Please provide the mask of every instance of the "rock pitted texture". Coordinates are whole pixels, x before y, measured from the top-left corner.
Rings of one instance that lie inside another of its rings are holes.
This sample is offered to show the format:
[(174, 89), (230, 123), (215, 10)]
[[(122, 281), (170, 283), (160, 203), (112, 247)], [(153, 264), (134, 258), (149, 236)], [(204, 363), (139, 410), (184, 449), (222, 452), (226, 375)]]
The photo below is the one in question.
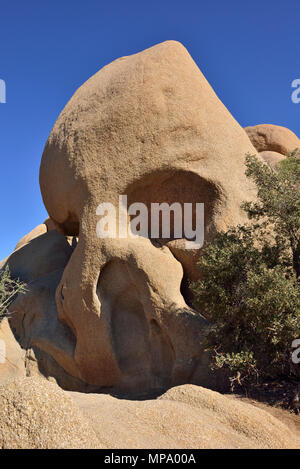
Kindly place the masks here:
[(254, 146), (258, 152), (263, 152), (267, 151), (272, 152), (276, 152), (286, 156), (290, 152), (300, 147), (300, 141), (298, 137), (290, 130), (286, 128), (280, 126), (269, 124), (263, 124), (250, 127), (246, 127), (245, 130), (251, 141)]
[(157, 400), (137, 401), (119, 400), (110, 396), (92, 394), (70, 393), (77, 405), (90, 421), (95, 432), (102, 440), (107, 448), (197, 448), (201, 449), (232, 448), (299, 448), (299, 440), (285, 425), (268, 413), (249, 404), (244, 403), (200, 387), (191, 385), (185, 385), (171, 389)]
[[(276, 448), (299, 447), (300, 443), (299, 438), (282, 423), (267, 412), (251, 405), (237, 400), (231, 396), (225, 396), (211, 390), (197, 386), (187, 385), (173, 388), (166, 392), (160, 399), (170, 401), (187, 404), (190, 407), (203, 411), (203, 421), (208, 424), (210, 418), (205, 418), (206, 411), (215, 422), (217, 430), (223, 426), (229, 431), (230, 441), (237, 447), (245, 445), (250, 448)], [(222, 444), (222, 437), (217, 438), (217, 445)], [(226, 446), (232, 444), (224, 442)]]
[(44, 379), (23, 378), (10, 381), (4, 385), (0, 386), (0, 449), (34, 449), (99, 448), (103, 447), (91, 427), (88, 421), (78, 409), (71, 398), (63, 391), (54, 384)]
[(49, 449), (82, 448), (136, 449), (141, 448), (149, 449), (194, 448), (204, 449), (229, 448), (283, 448), (300, 448), (299, 434), (295, 434), (284, 424), (267, 412), (250, 404), (220, 394), (198, 386), (186, 385), (173, 388), (157, 399), (140, 401), (120, 399), (104, 394), (89, 394), (63, 391), (56, 384), (40, 378), (19, 378), (10, 380), (0, 387), (0, 449), (25, 448)]
[(220, 101), (184, 47), (175, 41), (169, 41), (132, 56), (119, 59), (105, 67), (79, 88), (59, 117), (50, 135), (43, 154), (40, 171), (40, 183), (44, 203), (52, 220), (63, 234), (80, 237), (56, 292), (56, 299), (60, 319), (70, 327), (76, 339), (74, 363), (82, 380), (91, 385), (116, 387), (149, 388), (190, 382), (202, 359), (201, 339), (207, 326), (206, 321), (186, 306), (181, 294), (182, 267), (174, 258), (181, 262), (187, 279), (197, 275), (195, 265), (199, 252), (186, 250), (184, 238), (175, 241), (172, 237), (155, 245), (145, 238), (125, 239), (99, 239), (96, 234), (96, 207), (103, 202), (110, 202), (117, 208), (120, 194), (128, 195), (128, 203), (143, 202), (149, 207), (152, 202), (205, 203), (205, 239), (209, 241), (215, 232), (242, 221), (241, 202), (254, 197), (254, 188), (246, 177), (243, 155), (256, 152), (246, 134)]

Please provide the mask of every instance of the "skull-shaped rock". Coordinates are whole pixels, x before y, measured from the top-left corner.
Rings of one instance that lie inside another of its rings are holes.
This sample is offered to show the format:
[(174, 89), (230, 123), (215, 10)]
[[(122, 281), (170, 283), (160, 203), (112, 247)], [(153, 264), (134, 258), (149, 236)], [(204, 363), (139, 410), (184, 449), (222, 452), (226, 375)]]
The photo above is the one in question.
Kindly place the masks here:
[(199, 251), (185, 249), (185, 240), (172, 236), (158, 243), (141, 236), (132, 237), (98, 238), (96, 231), (98, 217), (95, 212), (100, 203), (110, 203), (117, 208), (120, 194), (127, 194), (128, 203), (143, 202), (147, 208), (153, 203), (204, 203), (205, 240), (209, 240), (215, 232), (240, 222), (243, 216), (240, 209), (241, 201), (253, 198), (255, 191), (245, 176), (244, 154), (256, 152), (246, 134), (219, 100), (186, 50), (180, 43), (169, 41), (132, 56), (121, 58), (102, 69), (78, 89), (57, 120), (46, 145), (41, 163), (40, 182), (44, 203), (57, 228), (65, 235), (79, 236), (79, 240), (65, 270), (56, 294), (59, 316), (72, 330), (76, 339), (74, 358), (81, 379), (92, 385), (129, 388), (159, 387), (190, 381), (202, 359), (201, 341), (207, 325), (204, 319), (187, 307), (180, 290), (183, 272), (186, 278), (195, 278), (195, 264)]

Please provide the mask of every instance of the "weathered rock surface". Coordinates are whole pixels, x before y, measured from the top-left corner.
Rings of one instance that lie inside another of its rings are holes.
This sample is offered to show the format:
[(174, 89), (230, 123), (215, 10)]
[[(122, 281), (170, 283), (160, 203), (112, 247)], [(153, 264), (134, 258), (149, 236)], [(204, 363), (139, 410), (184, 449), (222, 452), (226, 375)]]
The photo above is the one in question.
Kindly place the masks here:
[[(121, 259), (114, 260), (101, 273), (98, 289), (98, 294), (114, 322), (112, 329), (114, 345), (123, 374), (123, 387), (137, 391), (143, 388), (157, 388), (170, 386), (173, 380), (183, 382), (190, 379), (201, 370), (204, 381), (210, 376), (207, 364), (202, 364), (201, 355), (202, 351), (201, 344), (206, 325), (205, 320), (187, 308), (180, 293), (180, 281), (182, 277), (182, 269), (167, 248), (157, 249), (150, 244), (150, 253), (145, 255), (142, 245), (131, 254), (137, 263), (136, 268)], [(14, 335), (25, 352), (24, 363), (27, 374), (35, 374), (39, 371), (46, 376), (52, 376), (64, 389), (90, 390), (75, 361), (76, 338), (71, 327), (59, 320), (55, 300), (55, 291), (73, 249), (64, 236), (54, 230), (33, 240), (10, 255), (7, 263), (12, 274), (28, 284), (26, 291), (18, 296), (10, 308), (9, 326), (4, 328), (4, 323), (0, 324), (0, 332), (8, 340)], [(165, 324), (177, 337), (177, 357), (182, 358), (176, 366), (172, 366), (176, 358), (168, 341), (168, 330), (164, 331), (150, 318), (148, 328), (147, 317), (153, 311), (152, 300), (146, 288), (152, 288), (158, 305), (158, 296), (162, 309), (169, 305), (170, 312), (166, 311)], [(0, 381), (10, 376), (10, 367), (0, 367)], [(139, 276), (146, 275), (148, 285), (141, 289)], [(153, 259), (157, 261), (157, 270), (152, 265)], [(186, 361), (182, 360), (184, 352), (187, 356)], [(185, 337), (189, 338), (189, 343), (185, 344)], [(115, 281), (115, 291), (111, 288)], [(109, 370), (106, 379), (110, 379)], [(179, 330), (174, 330), (174, 323)], [(145, 244), (150, 241), (142, 240)]]
[(10, 255), (6, 263), (13, 277), (17, 277), (26, 283), (26, 291), (18, 295), (9, 308), (9, 318), (0, 323), (0, 338), (6, 343), (7, 357), (6, 363), (0, 365), (0, 383), (15, 374), (24, 373), (32, 375), (41, 373), (45, 375), (54, 377), (63, 388), (80, 390), (85, 389), (84, 383), (79, 380), (77, 368), (73, 365), (73, 355), (75, 347), (75, 339), (71, 330), (59, 320), (55, 300), (55, 291), (60, 280), (64, 269), (71, 255), (73, 250), (66, 238), (55, 230), (31, 239), (28, 243), (21, 246)]
[(258, 152), (276, 152), (286, 156), (290, 152), (300, 147), (300, 141), (298, 137), (290, 130), (286, 128), (280, 126), (269, 124), (261, 124), (261, 125), (246, 127), (245, 130), (254, 147), (255, 147)]
[(15, 250), (16, 250), (23, 246), (27, 244), (32, 240), (38, 237), (47, 232), (47, 227), (45, 224), (41, 224), (36, 227), (29, 233), (27, 234), (23, 237), (21, 239), (17, 244), (15, 248)]
[(117, 449), (128, 448), (132, 449), (141, 448), (149, 449), (194, 448), (204, 449), (223, 448), (299, 448), (299, 437), (289, 430), (287, 426), (267, 412), (251, 405), (197, 386), (186, 385), (173, 388), (157, 399), (141, 401), (131, 401), (102, 394), (88, 394), (62, 391), (57, 385), (41, 378), (20, 378), (11, 380), (0, 386), (0, 448), (63, 448), (102, 448)]
[(0, 386), (7, 380), (13, 378), (26, 376), (26, 352), (21, 346), (18, 341), (15, 337), (12, 331), (7, 318), (4, 318), (0, 323)]
[(167, 239), (159, 242), (169, 247), (162, 249), (145, 238), (125, 239), (99, 239), (96, 234), (96, 207), (103, 202), (109, 202), (117, 206), (120, 194), (128, 195), (128, 203), (143, 202), (148, 206), (154, 202), (205, 203), (205, 237), (207, 241), (218, 231), (243, 220), (240, 202), (254, 197), (254, 189), (245, 175), (244, 154), (256, 152), (246, 134), (219, 100), (182, 44), (170, 40), (137, 54), (117, 60), (105, 67), (78, 89), (59, 117), (46, 144), (40, 168), (40, 184), (44, 202), (50, 216), (62, 233), (80, 237), (55, 294), (60, 317), (72, 330), (76, 339), (74, 359), (80, 375), (86, 383), (99, 386), (145, 388), (184, 383), (191, 380), (202, 359), (201, 339), (207, 326), (203, 319), (186, 306), (180, 292), (182, 269), (171, 253), (181, 262), (187, 278), (197, 274), (195, 267), (198, 253), (185, 250), (184, 240)]
[(54, 271), (60, 270), (64, 269), (73, 251), (73, 250), (66, 238), (55, 230), (47, 232), (32, 239), (29, 242), (13, 252), (9, 257), (6, 264), (9, 268), (12, 276), (19, 277), (22, 281), (30, 284), (39, 278)]
[(113, 397), (105, 395), (74, 393), (70, 394), (78, 406), (91, 423), (91, 427), (107, 448), (197, 448), (201, 449), (234, 448), (299, 448), (299, 440), (285, 425), (268, 413), (249, 404), (244, 403), (203, 388), (191, 385), (184, 385), (172, 389), (158, 399), (154, 400), (138, 401), (119, 400)]
[(103, 448), (102, 444), (92, 429), (90, 424), (68, 395), (57, 386), (44, 379), (36, 378), (20, 378), (15, 380), (11, 380), (4, 385), (0, 385), (0, 449), (61, 449)]
[[(34, 239), (49, 231), (56, 229), (56, 228), (53, 221), (48, 217), (45, 221), (45, 222), (37, 226), (19, 240), (15, 248), (15, 250), (19, 249), (19, 248), (24, 246)], [(0, 270), (5, 265), (7, 261), (9, 256), (8, 257), (1, 261), (0, 262)]]
[[(15, 248), (15, 250), (20, 249), (18, 248), (22, 247), (27, 244), (34, 239), (48, 232), (49, 231), (56, 229), (53, 221), (48, 217), (43, 223), (37, 226), (30, 232), (20, 239)], [(1, 264), (0, 267), (1, 269)]]
[(276, 166), (278, 163), (286, 158), (285, 156), (279, 153), (272, 151), (264, 151), (260, 153), (261, 158), (268, 164), (270, 168), (274, 170), (276, 167)]
[(59, 117), (47, 142), (41, 164), (40, 181), (43, 198), (50, 217), (20, 240), (15, 250), (0, 266), (8, 265), (13, 276), (27, 283), (27, 290), (19, 295), (11, 305), (9, 316), (0, 325), (0, 448), (299, 448), (299, 439), (285, 425), (265, 411), (201, 387), (190, 385), (174, 387), (157, 399), (140, 401), (118, 399), (106, 394), (86, 394), (82, 392), (121, 391), (127, 396), (151, 390), (156, 392), (186, 382), (212, 386), (212, 378), (202, 344), (209, 325), (203, 317), (188, 307), (182, 295), (188, 280), (197, 278), (196, 264), (200, 251), (186, 248), (186, 235), (176, 240), (172, 230), (169, 238), (150, 240), (143, 236), (132, 238), (99, 239), (96, 235), (96, 207), (104, 201), (118, 206), (118, 195), (127, 194), (129, 203), (142, 202), (149, 208), (152, 203), (205, 203), (205, 241), (210, 241), (216, 232), (243, 221), (240, 203), (255, 198), (255, 190), (245, 175), (244, 154), (257, 152), (272, 168), (300, 143), (298, 138), (286, 128), (265, 125), (242, 129), (219, 100), (183, 46), (170, 40), (133, 56), (119, 59), (102, 69), (77, 91)]

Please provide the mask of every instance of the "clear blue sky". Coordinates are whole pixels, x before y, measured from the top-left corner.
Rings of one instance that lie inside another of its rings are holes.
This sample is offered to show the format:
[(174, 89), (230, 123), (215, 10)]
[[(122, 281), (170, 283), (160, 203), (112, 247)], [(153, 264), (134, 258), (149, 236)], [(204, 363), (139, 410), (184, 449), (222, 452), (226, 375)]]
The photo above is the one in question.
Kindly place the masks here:
[(7, 104), (0, 104), (1, 213), (0, 236), (0, 259), (7, 256), (21, 237), (45, 219), (47, 215), (42, 203), (38, 180), (39, 163), (45, 142), (58, 115), (77, 87), (104, 65), (121, 56), (131, 54), (168, 39), (180, 40), (187, 48), (221, 99), (242, 126), (269, 123), (287, 126), (300, 136), (300, 106), (291, 102), (291, 82), (300, 76), (300, 0), (271, 1), (267, 0), (138, 0), (84, 0), (0, 1), (0, 79), (5, 80), (7, 87)]

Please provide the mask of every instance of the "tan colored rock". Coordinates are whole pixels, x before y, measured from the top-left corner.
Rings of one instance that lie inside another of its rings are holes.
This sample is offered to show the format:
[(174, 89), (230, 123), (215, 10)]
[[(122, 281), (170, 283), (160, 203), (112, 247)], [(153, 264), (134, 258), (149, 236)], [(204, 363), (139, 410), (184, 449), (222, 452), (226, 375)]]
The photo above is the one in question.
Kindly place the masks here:
[(69, 393), (77, 405), (91, 423), (92, 428), (107, 448), (115, 449), (119, 448), (176, 449), (196, 449), (279, 448), (299, 448), (299, 440), (288, 427), (265, 411), (248, 404), (226, 397), (218, 393), (197, 386), (185, 385), (172, 389), (158, 399), (154, 400), (138, 401), (119, 400), (107, 395), (75, 393)]
[(26, 359), (25, 355), (26, 353), (24, 349), (22, 349), (19, 343), (15, 337), (11, 329), (7, 317), (0, 322), (0, 384), (4, 383), (8, 379), (26, 376), (26, 372), (25, 363)]
[(189, 385), (180, 386), (170, 390), (157, 399), (137, 401), (116, 398), (103, 394), (89, 394), (63, 391), (55, 384), (40, 378), (19, 378), (11, 380), (0, 386), (0, 448), (11, 449), (65, 449), (69, 448), (150, 449), (221, 449), (238, 448), (277, 449), (300, 448), (299, 437), (284, 424), (268, 412), (252, 405), (197, 386)]
[(65, 237), (56, 231), (54, 230), (49, 232), (44, 232), (43, 234), (31, 239), (30, 242), (21, 246), (11, 254), (7, 260), (7, 264), (13, 277), (18, 277), (24, 282), (31, 282), (55, 270), (59, 270), (64, 269), (72, 253), (72, 249)]
[[(34, 239), (44, 234), (48, 231), (55, 229), (54, 222), (49, 218), (47, 218), (44, 223), (41, 224), (37, 226), (32, 230), (21, 238), (18, 242), (15, 248), (15, 251), (24, 246), (30, 242)], [(8, 257), (1, 261), (0, 262), (0, 269), (5, 265), (7, 261), (9, 256)]]
[(246, 126), (245, 130), (253, 145), (258, 152), (276, 152), (286, 156), (290, 152), (300, 147), (300, 141), (298, 137), (290, 130), (286, 128), (280, 126), (269, 124), (262, 124), (257, 126), (247, 127)]
[(22, 378), (12, 380), (0, 386), (0, 449), (62, 449), (103, 448), (103, 447), (90, 425), (74, 404), (71, 398), (54, 384), (44, 379)]
[(25, 364), (27, 375), (33, 375), (41, 373), (48, 377), (51, 375), (62, 388), (72, 390), (87, 390), (82, 382), (77, 368), (74, 362), (75, 337), (70, 329), (58, 319), (58, 315), (55, 300), (55, 290), (60, 280), (62, 274), (62, 270), (58, 270), (45, 275), (33, 282), (29, 287), (25, 294), (20, 294), (10, 307), (11, 314), (9, 324), (11, 329), (17, 337), (19, 343), (26, 351)]
[(276, 166), (278, 163), (286, 158), (285, 156), (279, 153), (271, 151), (264, 151), (260, 153), (261, 158), (268, 164), (270, 168), (274, 170), (276, 167)]
[(45, 226), (46, 224), (47, 231), (55, 230), (56, 228), (54, 221), (49, 217), (44, 221)]
[(47, 228), (45, 224), (41, 224), (36, 227), (29, 233), (24, 236), (17, 244), (15, 248), (15, 250), (16, 250), (27, 244), (32, 240), (38, 237), (47, 232)]
[[(179, 292), (182, 268), (166, 248), (159, 250), (150, 245), (150, 253), (146, 256), (142, 246), (132, 252), (131, 257), (135, 256), (136, 268), (124, 260), (114, 260), (101, 273), (98, 289), (98, 295), (114, 322), (112, 329), (112, 338), (123, 372), (121, 387), (137, 391), (138, 389), (169, 386), (173, 379), (183, 381), (190, 379), (195, 372), (197, 359), (201, 361), (202, 350), (200, 345), (206, 324), (204, 319), (188, 310)], [(62, 274), (60, 262), (68, 255), (67, 245), (64, 237), (57, 232), (53, 231), (46, 234), (38, 241), (39, 245), (36, 249), (39, 267), (45, 265), (39, 278), (33, 278), (35, 265), (26, 262), (26, 251), (30, 249), (30, 245), (23, 247), (22, 257), (14, 252), (10, 259), (13, 273), (19, 272), (23, 264), (22, 278), (33, 279), (27, 291), (16, 299), (10, 309), (15, 313), (11, 315), (10, 324), (17, 335), (22, 346), (26, 348), (33, 348), (46, 353), (48, 357), (41, 356), (43, 366), (47, 363), (46, 376), (50, 373), (63, 388), (84, 390), (83, 382), (86, 382), (76, 363), (75, 356), (76, 341), (72, 329), (58, 319), (54, 293)], [(166, 314), (165, 321), (169, 321), (171, 330), (174, 318), (180, 333), (177, 339), (177, 352), (181, 359), (181, 367), (171, 366), (175, 359), (171, 348), (168, 344), (168, 334), (153, 319), (146, 317), (154, 310), (151, 301), (157, 301), (155, 297), (151, 298), (146, 288), (152, 288), (164, 307), (172, 310), (172, 316)], [(149, 287), (140, 288), (140, 271), (146, 276)], [(49, 370), (49, 354), (61, 368)], [(187, 349), (191, 352), (197, 348), (198, 354), (191, 359), (190, 355), (183, 361)], [(154, 269), (151, 262), (157, 258), (157, 265), (163, 265), (158, 269)], [(190, 344), (185, 343), (185, 337), (189, 337)], [(49, 238), (57, 238), (55, 245)], [(147, 248), (148, 240), (143, 240)], [(107, 370), (107, 380), (111, 371)], [(46, 266), (51, 271), (46, 273)]]
[[(26, 283), (26, 291), (18, 295), (10, 307), (9, 321), (4, 334), (9, 341), (11, 336), (17, 338), (18, 347), (22, 346), (23, 354), (23, 367), (29, 375), (42, 373), (46, 376), (53, 376), (59, 385), (67, 389), (86, 390), (86, 386), (80, 379), (78, 369), (74, 363), (75, 338), (71, 330), (59, 320), (55, 300), (55, 291), (58, 285), (65, 267), (73, 251), (66, 238), (55, 230), (54, 230), (37, 237), (11, 254), (7, 262), (8, 266), (13, 277), (17, 277)], [(11, 373), (11, 367), (17, 364), (15, 360), (11, 359), (12, 365), (7, 362), (7, 372)], [(5, 375), (4, 369), (2, 375), (0, 366), (0, 378)]]
[[(177, 42), (169, 41), (132, 56), (119, 59), (105, 67), (78, 89), (59, 117), (45, 147), (40, 170), (40, 184), (44, 202), (50, 216), (64, 234), (75, 236), (79, 234), (79, 242), (65, 270), (56, 294), (59, 318), (70, 326), (76, 337), (75, 362), (83, 379), (93, 385), (119, 387), (158, 387), (167, 383), (176, 384), (189, 381), (202, 359), (201, 339), (207, 326), (204, 320), (196, 316), (185, 304), (180, 292), (182, 276), (181, 266), (166, 248), (162, 249), (141, 237), (133, 239), (99, 239), (96, 235), (96, 207), (102, 202), (110, 202), (117, 206), (119, 194), (127, 194), (129, 203), (137, 201), (149, 204), (153, 202), (205, 202), (205, 236), (208, 241), (215, 232), (242, 221), (241, 201), (255, 197), (255, 190), (245, 175), (244, 155), (255, 151), (246, 134), (219, 100), (184, 47)], [(175, 256), (181, 261), (186, 274), (194, 269), (197, 256), (176, 244)], [(172, 235), (167, 246), (172, 250)]]
[[(206, 327), (206, 320), (188, 310), (180, 293), (180, 283), (182, 276), (182, 267), (174, 258), (167, 248), (157, 249), (147, 240), (141, 239), (138, 248), (128, 245), (128, 253), (123, 252), (123, 258), (115, 259), (102, 271), (97, 290), (99, 297), (114, 322), (112, 329), (112, 339), (114, 343), (114, 350), (122, 367), (122, 381), (115, 386), (133, 390), (168, 386), (174, 382), (183, 382), (191, 378), (197, 369), (197, 360), (201, 366), (202, 349), (200, 343)], [(27, 283), (26, 291), (18, 296), (11, 306), (8, 333), (16, 336), (25, 353), (23, 365), (30, 376), (40, 372), (55, 379), (59, 385), (66, 389), (82, 391), (96, 389), (85, 378), (75, 360), (76, 339), (72, 327), (59, 320), (55, 300), (55, 292), (65, 267), (73, 251), (66, 238), (57, 231), (53, 230), (34, 239), (11, 254), (7, 262), (12, 275)], [(173, 314), (176, 318), (175, 325), (180, 331), (177, 340), (177, 358), (173, 353), (168, 337), (168, 332), (162, 328), (150, 316), (154, 311), (153, 302), (156, 308), (160, 303), (166, 310), (165, 317), (165, 327), (174, 328)], [(127, 262), (127, 256), (135, 260), (136, 265)], [(141, 271), (146, 278), (144, 285), (141, 281)], [(107, 380), (110, 379), (111, 370), (107, 369)], [(157, 270), (151, 263), (156, 260)], [(207, 373), (205, 369), (203, 375), (207, 380)], [(190, 343), (185, 343), (187, 336)]]
[(268, 412), (244, 402), (238, 400), (230, 395), (226, 396), (211, 390), (203, 388), (199, 386), (186, 385), (173, 388), (167, 391), (160, 399), (182, 403), (194, 408), (214, 414), (216, 420), (232, 431), (233, 440), (236, 434), (247, 439), (250, 448), (280, 448), (295, 447), (299, 448), (300, 443), (299, 436), (296, 435), (281, 422)]

